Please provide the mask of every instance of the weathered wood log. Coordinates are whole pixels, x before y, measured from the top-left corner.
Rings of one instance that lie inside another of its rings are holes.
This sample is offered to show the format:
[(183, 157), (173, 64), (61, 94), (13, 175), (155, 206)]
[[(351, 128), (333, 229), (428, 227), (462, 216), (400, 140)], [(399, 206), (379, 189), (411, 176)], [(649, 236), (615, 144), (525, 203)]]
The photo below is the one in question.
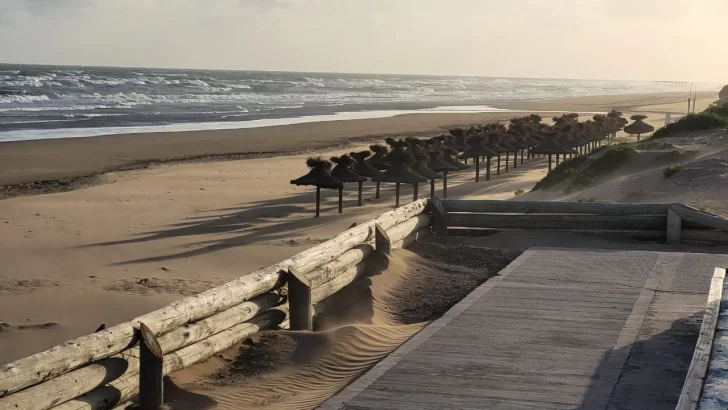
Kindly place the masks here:
[(44, 381), (94, 361), (117, 354), (138, 342), (137, 328), (140, 321), (146, 323), (155, 335), (164, 334), (182, 325), (213, 315), (280, 286), (284, 279), (283, 273), (291, 266), (303, 274), (331, 261), (346, 251), (367, 241), (371, 234), (371, 227), (375, 222), (388, 229), (423, 212), (427, 202), (423, 199), (388, 212), (373, 220), (346, 231), (327, 241), (275, 265), (263, 268), (219, 287), (211, 289), (196, 296), (188, 297), (157, 310), (121, 324), (93, 334), (74, 339), (40, 353), (0, 366), (0, 397)]
[(317, 303), (331, 296), (356, 280), (365, 276), (367, 271), (366, 268), (366, 262), (360, 262), (360, 263), (348, 269), (340, 275), (325, 283), (316, 288), (312, 289), (311, 294), (311, 299), (312, 303)]
[(343, 274), (352, 267), (358, 264), (370, 256), (373, 251), (373, 246), (369, 244), (364, 244), (353, 248), (327, 264), (320, 267), (304, 275), (310, 279), (312, 289), (317, 288)]
[(432, 216), (432, 220), (431, 223), (433, 230), (437, 235), (444, 236), (447, 234), (447, 212), (446, 212), (441, 199), (433, 196), (428, 204), (429, 211)]
[[(45, 382), (0, 399), (0, 409), (22, 409), (45, 410), (91, 391), (108, 383), (121, 376), (127, 368), (127, 361), (130, 356), (138, 357), (138, 348), (126, 350), (114, 356), (100, 360), (94, 363), (59, 376)], [(278, 305), (281, 301), (281, 296), (272, 293), (268, 293), (197, 322), (180, 327), (158, 338), (161, 349), (165, 354), (192, 344), (251, 319), (263, 311)]]
[[(164, 375), (168, 374), (204, 361), (217, 354), (228, 349), (248, 337), (262, 330), (275, 327), (285, 319), (286, 311), (277, 308), (266, 311), (249, 322), (240, 324), (175, 352), (165, 355), (164, 362)], [(129, 400), (138, 392), (138, 379), (139, 363), (138, 358), (131, 356), (128, 361), (129, 367), (122, 376), (105, 386), (55, 407), (54, 410), (104, 410), (114, 408), (117, 404)]]
[(724, 268), (715, 268), (714, 274), (712, 279), (705, 311), (699, 335), (690, 366), (688, 370), (678, 403), (675, 410), (693, 410), (697, 408), (707, 372), (715, 334), (716, 325), (718, 321), (726, 271)]
[(573, 202), (545, 201), (512, 201), (490, 200), (442, 200), (443, 206), (447, 212), (512, 213), (557, 213), (588, 214), (617, 215), (649, 214), (660, 215), (666, 215), (669, 204), (629, 204)]
[(728, 232), (728, 219), (691, 209), (687, 207), (677, 205), (673, 205), (669, 208), (674, 212), (684, 221), (711, 229), (715, 229)]
[(402, 241), (405, 238), (413, 233), (425, 228), (429, 229), (431, 222), (430, 216), (426, 214), (420, 214), (410, 219), (387, 230), (387, 234), (391, 244)]
[(287, 286), (288, 284), (288, 294), (289, 324), (291, 330), (298, 330), (313, 331), (313, 316), (312, 307), (313, 303), (311, 299), (311, 283), (309, 279), (303, 275), (298, 274), (293, 267), (289, 268)]
[(540, 229), (563, 230), (618, 230), (622, 229), (631, 230), (648, 230), (665, 231), (666, 225), (666, 215), (590, 215), (586, 214), (572, 215), (549, 214), (523, 215), (472, 213), (448, 213), (448, 223), (450, 227), (463, 227), (505, 229), (525, 229), (536, 230)]
[(392, 249), (400, 249), (405, 248), (417, 241), (421, 239), (426, 237), (432, 233), (429, 227), (428, 228), (424, 228), (418, 231), (411, 234), (399, 241), (392, 243)]
[(140, 325), (140, 334), (141, 340), (139, 344), (139, 376), (138, 380), (139, 390), (139, 408), (142, 410), (158, 410), (164, 403), (163, 363), (164, 355), (156, 337), (142, 322)]

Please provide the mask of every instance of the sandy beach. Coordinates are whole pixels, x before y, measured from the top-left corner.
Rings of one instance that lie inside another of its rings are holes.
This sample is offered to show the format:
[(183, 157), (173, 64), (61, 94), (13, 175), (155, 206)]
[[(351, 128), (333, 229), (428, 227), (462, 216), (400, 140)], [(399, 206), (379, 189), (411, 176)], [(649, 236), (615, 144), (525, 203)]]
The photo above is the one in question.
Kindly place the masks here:
[[(518, 114), (509, 113), (408, 115), (394, 118), (306, 124), (256, 129), (117, 136), (3, 143), (0, 153), (0, 184), (11, 185), (40, 181), (69, 179), (69, 184), (30, 184), (27, 190), (5, 186), (6, 199), (0, 201), (0, 259), (4, 261), (0, 277), (0, 364), (35, 353), (77, 336), (93, 332), (100, 324), (113, 325), (284, 259), (347, 228), (392, 208), (394, 189), (385, 186), (381, 200), (374, 200), (372, 183), (365, 184), (365, 206), (357, 208), (355, 188), (345, 190), (344, 215), (336, 215), (336, 192), (323, 190), (322, 218), (312, 218), (314, 193), (310, 188), (290, 186), (289, 181), (305, 173), (304, 160), (312, 154), (330, 156), (366, 147), (365, 141), (380, 140), (385, 136), (430, 135), (446, 132), (447, 127), (508, 119)], [(701, 187), (698, 192), (658, 185), (663, 164), (657, 161), (653, 167), (588, 191), (567, 195), (553, 191), (524, 194), (523, 199), (580, 199), (652, 201), (702, 201), (720, 212), (722, 192)], [(551, 111), (580, 112), (605, 111), (614, 107), (628, 114), (645, 111), (654, 125), (661, 125), (665, 112), (678, 113), (683, 94), (657, 94), (653, 95), (596, 97), (529, 104), (527, 109), (551, 117)], [(471, 172), (460, 173), (450, 180), (449, 197), (508, 199), (518, 190), (529, 191), (546, 173), (546, 158), (538, 158), (476, 185)], [(684, 141), (696, 154), (693, 158), (707, 158), (725, 148)], [(418, 329), (415, 322), (395, 322), (406, 330), (381, 348), (384, 353)], [(179, 383), (194, 383), (200, 369), (175, 380)], [(698, 111), (715, 99), (707, 95), (698, 100)], [(412, 198), (411, 188), (402, 190), (404, 204)], [(79, 177), (82, 189), (56, 192), (76, 187)], [(396, 286), (385, 282), (386, 293)]]

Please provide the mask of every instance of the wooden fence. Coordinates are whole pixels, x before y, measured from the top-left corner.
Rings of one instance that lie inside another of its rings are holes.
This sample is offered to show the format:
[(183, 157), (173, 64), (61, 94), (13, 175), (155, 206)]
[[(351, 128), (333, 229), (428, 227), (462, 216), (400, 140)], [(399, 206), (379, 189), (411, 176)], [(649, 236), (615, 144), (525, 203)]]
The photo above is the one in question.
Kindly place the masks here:
[(440, 200), (434, 198), (434, 208), (439, 210), (438, 214), (433, 216), (436, 227), (452, 236), (485, 236), (507, 230), (544, 230), (582, 232), (626, 236), (644, 240), (651, 240), (672, 243), (684, 241), (728, 242), (728, 220), (722, 217), (695, 209), (681, 203), (671, 204), (619, 204), (588, 202), (491, 201), (487, 200)]
[[(140, 400), (150, 403), (161, 399), (159, 385), (162, 376), (204, 361), (261, 330), (275, 328), (310, 329), (311, 306), (335, 293), (365, 274), (367, 258), (375, 252), (387, 252), (391, 249), (405, 246), (430, 232), (430, 216), (426, 213), (427, 201), (423, 199), (386, 213), (375, 219), (352, 228), (327, 241), (276, 264), (248, 274), (234, 281), (173, 303), (160, 309), (107, 329), (69, 341), (45, 351), (0, 367), (0, 409), (69, 410), (112, 409), (139, 394)], [(288, 296), (281, 296), (279, 289), (288, 287)], [(140, 376), (145, 382), (140, 395)]]
[[(676, 243), (685, 240), (728, 242), (728, 220), (681, 204), (622, 204), (512, 201), (442, 200), (418, 200), (344, 232), (329, 240), (274, 265), (257, 270), (229, 283), (181, 300), (132, 320), (95, 333), (72, 340), (45, 351), (0, 367), (0, 409), (69, 410), (113, 409), (137, 395), (150, 409), (161, 400), (161, 376), (204, 361), (261, 330), (279, 327), (301, 330), (312, 329), (312, 306), (337, 292), (367, 273), (366, 261), (372, 254), (406, 246), (434, 230), (438, 235), (487, 235), (504, 230), (523, 229), (623, 234), (635, 237)], [(288, 292), (284, 297), (280, 291), (284, 286)], [(145, 381), (140, 392), (140, 379)]]

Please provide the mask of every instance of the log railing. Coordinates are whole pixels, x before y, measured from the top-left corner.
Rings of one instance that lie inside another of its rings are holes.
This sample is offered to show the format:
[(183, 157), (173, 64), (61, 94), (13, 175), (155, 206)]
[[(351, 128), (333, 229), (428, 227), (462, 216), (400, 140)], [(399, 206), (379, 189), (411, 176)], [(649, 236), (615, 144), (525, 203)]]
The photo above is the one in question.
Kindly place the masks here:
[[(261, 330), (288, 326), (289, 315), (300, 314), (299, 309), (310, 311), (310, 306), (332, 295), (365, 274), (367, 257), (378, 251), (375, 232), (379, 229), (387, 237), (386, 250), (406, 246), (430, 231), (430, 217), (426, 212), (427, 200), (422, 199), (388, 212), (375, 219), (352, 228), (331, 239), (272, 266), (265, 267), (226, 284), (181, 300), (132, 320), (92, 334), (74, 339), (46, 351), (0, 366), (0, 409), (60, 409), (67, 410), (111, 409), (137, 395), (139, 391), (139, 379), (154, 380), (142, 374), (146, 364), (140, 362), (140, 327), (148, 328), (145, 350), (151, 342), (161, 359), (157, 377), (204, 361)], [(308, 306), (294, 305), (291, 296), (281, 297), (278, 290), (287, 285), (292, 272), (304, 283)]]

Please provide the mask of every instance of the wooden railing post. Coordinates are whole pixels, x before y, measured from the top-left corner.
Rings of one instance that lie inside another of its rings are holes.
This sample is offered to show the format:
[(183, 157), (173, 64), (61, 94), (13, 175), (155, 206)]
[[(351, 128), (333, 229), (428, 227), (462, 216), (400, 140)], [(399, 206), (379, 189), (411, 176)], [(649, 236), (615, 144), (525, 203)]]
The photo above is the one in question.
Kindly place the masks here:
[(669, 244), (680, 244), (681, 240), (681, 231), (682, 219), (677, 213), (673, 211), (672, 207), (668, 207), (666, 235), (666, 242)]
[(291, 330), (300, 330), (313, 331), (313, 318), (311, 294), (311, 282), (305, 277), (297, 273), (294, 268), (289, 267), (288, 272), (288, 287), (289, 321)]
[(437, 235), (442, 236), (447, 236), (447, 214), (441, 200), (437, 197), (433, 197), (430, 202), (430, 208), (432, 220), (432, 224), (433, 230)]
[(386, 255), (390, 255), (391, 251), (391, 242), (389, 237), (385, 230), (378, 224), (374, 224), (375, 242), (375, 251)]
[(163, 352), (155, 336), (151, 331), (144, 323), (140, 323), (140, 332), (141, 338), (140, 342), (139, 381), (139, 410), (158, 410), (163, 404)]

